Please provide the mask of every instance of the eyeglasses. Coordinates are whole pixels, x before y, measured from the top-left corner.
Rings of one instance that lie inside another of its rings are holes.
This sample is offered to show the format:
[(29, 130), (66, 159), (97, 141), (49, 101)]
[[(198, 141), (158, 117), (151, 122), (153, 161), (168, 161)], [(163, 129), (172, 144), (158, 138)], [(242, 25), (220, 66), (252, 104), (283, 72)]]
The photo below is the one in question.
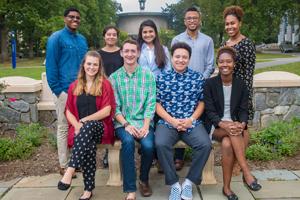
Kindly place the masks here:
[(199, 20), (199, 17), (186, 17), (185, 20), (190, 21), (195, 21)]
[(76, 20), (74, 19), (79, 20), (80, 20), (80, 16), (68, 15), (67, 17), (72, 20)]

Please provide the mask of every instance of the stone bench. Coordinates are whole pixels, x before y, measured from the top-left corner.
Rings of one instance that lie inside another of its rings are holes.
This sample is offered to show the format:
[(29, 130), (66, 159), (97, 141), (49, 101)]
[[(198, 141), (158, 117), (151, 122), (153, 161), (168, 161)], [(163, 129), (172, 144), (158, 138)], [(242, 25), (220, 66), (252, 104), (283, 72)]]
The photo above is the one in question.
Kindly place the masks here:
[[(108, 148), (109, 152), (108, 154), (109, 172), (109, 178), (106, 185), (111, 186), (121, 186), (123, 182), (122, 183), (122, 179), (120, 157), (121, 142), (118, 139), (113, 146), (109, 145), (100, 145), (99, 144), (100, 148), (106, 147), (104, 148)], [(214, 173), (214, 150), (212, 149), (209, 157), (204, 168), (202, 175), (202, 184), (217, 184), (217, 182)], [(176, 148), (186, 148), (188, 147), (184, 142), (180, 141), (173, 146)], [(135, 146), (138, 146), (138, 142), (137, 145)]]
[(54, 98), (56, 98), (52, 93), (47, 81), (46, 74), (44, 71), (41, 76), (42, 80), (42, 89), (40, 97), (40, 100), (38, 104), (37, 105), (38, 110), (55, 110), (55, 103), (54, 103), (56, 99)]

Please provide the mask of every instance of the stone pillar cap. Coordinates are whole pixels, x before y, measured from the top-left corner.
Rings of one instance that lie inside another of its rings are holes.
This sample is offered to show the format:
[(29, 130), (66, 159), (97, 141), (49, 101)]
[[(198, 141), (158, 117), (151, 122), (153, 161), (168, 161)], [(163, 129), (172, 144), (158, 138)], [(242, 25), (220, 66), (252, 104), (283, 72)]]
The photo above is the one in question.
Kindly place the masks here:
[(31, 78), (19, 76), (8, 76), (10, 77), (6, 77), (0, 78), (0, 83), (4, 83), (6, 86), (6, 88), (1, 92), (7, 93), (18, 92), (22, 92), (26, 93), (40, 91), (42, 88), (42, 84), (41, 80), (36, 80)]
[(300, 76), (297, 75), (292, 73), (281, 71), (269, 71), (267, 72), (263, 72), (255, 75), (254, 78), (253, 87), (299, 87), (300, 85)]

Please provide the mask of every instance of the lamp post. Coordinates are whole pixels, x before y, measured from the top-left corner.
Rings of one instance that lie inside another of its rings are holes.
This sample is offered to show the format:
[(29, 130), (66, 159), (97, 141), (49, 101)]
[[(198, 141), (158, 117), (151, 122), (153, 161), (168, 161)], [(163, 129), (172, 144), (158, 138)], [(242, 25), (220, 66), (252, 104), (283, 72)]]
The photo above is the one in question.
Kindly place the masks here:
[(15, 69), (16, 67), (16, 36), (14, 31), (13, 31), (9, 32), (9, 33), (11, 44), (11, 54), (12, 64), (12, 68)]
[(145, 4), (146, 0), (139, 0), (140, 8), (141, 12), (142, 11), (145, 9)]

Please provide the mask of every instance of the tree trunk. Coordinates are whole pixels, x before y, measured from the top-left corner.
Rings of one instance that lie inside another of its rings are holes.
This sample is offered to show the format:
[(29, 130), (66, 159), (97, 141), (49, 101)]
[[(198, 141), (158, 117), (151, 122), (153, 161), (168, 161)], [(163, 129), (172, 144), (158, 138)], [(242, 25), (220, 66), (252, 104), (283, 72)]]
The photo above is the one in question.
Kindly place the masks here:
[(8, 32), (6, 27), (2, 26), (1, 28), (0, 26), (0, 39), (1, 53), (0, 58), (1, 56), (0, 61), (2, 63), (4, 63), (4, 61), (8, 61), (9, 60), (8, 47)]
[(29, 41), (28, 45), (29, 43), (29, 57), (30, 59), (34, 58), (34, 50), (33, 52), (34, 43), (32, 39), (30, 37)]
[(8, 50), (8, 46), (7, 41), (8, 31), (6, 27), (5, 26), (5, 20), (4, 15), (0, 15), (0, 62), (2, 63), (7, 60), (9, 59)]

